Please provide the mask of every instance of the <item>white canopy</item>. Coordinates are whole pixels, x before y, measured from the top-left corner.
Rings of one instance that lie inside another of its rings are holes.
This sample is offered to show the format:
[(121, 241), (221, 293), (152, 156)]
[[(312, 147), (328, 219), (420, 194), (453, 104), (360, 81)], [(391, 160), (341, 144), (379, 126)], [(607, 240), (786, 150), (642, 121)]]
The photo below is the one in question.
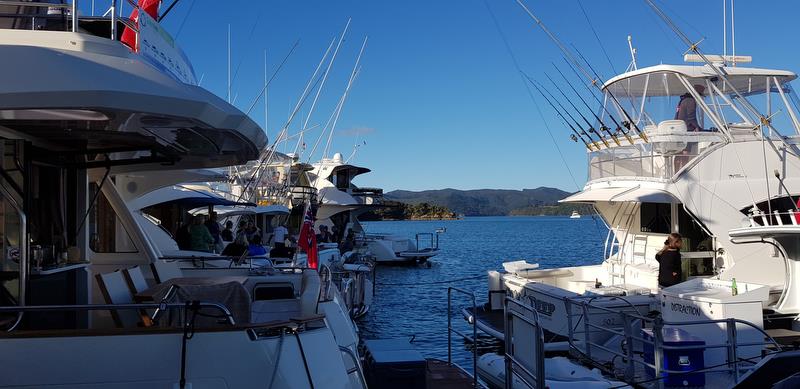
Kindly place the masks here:
[[(723, 87), (723, 82), (712, 68), (705, 66), (671, 65), (657, 65), (636, 70), (619, 75), (611, 79), (604, 84), (603, 89), (621, 98), (625, 96), (640, 97), (646, 93), (646, 97), (659, 96), (678, 96), (688, 92), (686, 88), (676, 75), (681, 75), (687, 78), (690, 84), (699, 84), (705, 87), (707, 79), (723, 92), (731, 92)], [(754, 68), (734, 67), (721, 67), (720, 70), (740, 93), (765, 93), (768, 78), (777, 77), (781, 86), (797, 78), (796, 74), (790, 71)]]
[(579, 192), (559, 201), (566, 203), (584, 203), (607, 202), (636, 202), (659, 203), (665, 203), (678, 202), (678, 199), (668, 192), (663, 190), (651, 188), (644, 188), (636, 186), (637, 187), (620, 187), (592, 188)]

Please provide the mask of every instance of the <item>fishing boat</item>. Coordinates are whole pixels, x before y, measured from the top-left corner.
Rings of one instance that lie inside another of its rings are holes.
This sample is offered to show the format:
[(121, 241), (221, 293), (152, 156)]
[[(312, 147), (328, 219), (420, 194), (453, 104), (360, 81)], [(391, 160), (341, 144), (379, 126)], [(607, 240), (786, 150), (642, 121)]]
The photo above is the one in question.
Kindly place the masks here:
[[(118, 17), (115, 1), (104, 17), (81, 17), (77, 3), (3, 2), (0, 29), (0, 51), (4, 56), (0, 97), (0, 138), (4, 156), (0, 189), (3, 209), (2, 304), (0, 314), (3, 330), (0, 342), (7, 357), (0, 368), (1, 386), (36, 387), (51, 386), (178, 387), (267, 386), (287, 388), (328, 387), (364, 387), (357, 354), (338, 344), (330, 323), (340, 318), (326, 311), (322, 284), (318, 272), (302, 269), (272, 270), (257, 274), (241, 269), (225, 269), (212, 278), (186, 274), (160, 260), (157, 248), (138, 224), (123, 198), (124, 192), (137, 192), (137, 186), (110, 178), (130, 172), (159, 172), (167, 165), (176, 170), (235, 166), (257, 158), (267, 139), (262, 129), (245, 114), (197, 85), (191, 65), (175, 43), (157, 22), (158, 2), (142, 2), (129, 18)], [(117, 247), (129, 250), (125, 261), (117, 261)], [(20, 78), (20, 68), (35, 75)], [(232, 297), (221, 303), (219, 292)]]
[(581, 215), (576, 211), (572, 211), (571, 216), (570, 214), (570, 219), (577, 219), (581, 218)]
[[(561, 201), (591, 205), (609, 228), (603, 256), (595, 265), (545, 269), (525, 261), (506, 263), (502, 272), (489, 271), (489, 303), (463, 310), (469, 322), (506, 341), (504, 376), (522, 380), (524, 387), (543, 387), (547, 379), (546, 356), (555, 351), (602, 369), (605, 376), (633, 385), (724, 387), (776, 384), (800, 372), (795, 367), (777, 372), (779, 363), (793, 364), (800, 355), (785, 344), (799, 334), (794, 255), (797, 197), (800, 192), (800, 150), (796, 141), (800, 129), (790, 83), (798, 77), (792, 71), (741, 66), (751, 59), (742, 56), (706, 55), (684, 38), (691, 51), (683, 60), (700, 64), (663, 64), (641, 68), (633, 67), (600, 85), (600, 129), (603, 121), (625, 123), (614, 131), (587, 138), (589, 180), (581, 191)], [(656, 253), (663, 248), (669, 232), (682, 234), (680, 284), (659, 288)], [(690, 97), (697, 102), (697, 123), (673, 119), (674, 111), (663, 108)], [(647, 2), (680, 37), (686, 38), (652, 2)], [(570, 64), (590, 75), (592, 70), (575, 61)], [(769, 119), (778, 111), (786, 113), (782, 121)], [(523, 5), (524, 10), (545, 30), (544, 25)], [(567, 59), (574, 54), (564, 49)], [(763, 113), (754, 106), (766, 107)]]

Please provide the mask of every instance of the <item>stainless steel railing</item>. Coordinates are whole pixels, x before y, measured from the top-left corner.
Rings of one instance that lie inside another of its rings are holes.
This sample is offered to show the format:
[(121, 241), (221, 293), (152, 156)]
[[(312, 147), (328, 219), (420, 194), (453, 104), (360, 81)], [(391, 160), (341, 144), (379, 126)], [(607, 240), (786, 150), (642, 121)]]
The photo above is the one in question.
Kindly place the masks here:
[[(505, 389), (513, 389), (514, 377), (518, 377), (529, 387), (536, 389), (545, 389), (544, 350), (544, 334), (543, 329), (539, 323), (538, 313), (535, 309), (512, 298), (506, 297), (504, 301), (504, 333), (505, 349), (504, 353), (505, 363)], [(516, 357), (516, 351), (527, 346), (514, 347), (514, 323), (516, 319), (532, 327), (534, 332), (533, 357), (533, 369), (528, 368), (525, 363)], [(523, 374), (517, 374), (520, 370)]]
[[(759, 327), (747, 321), (734, 318), (700, 320), (685, 322), (667, 322), (658, 317), (653, 318), (628, 311), (622, 311), (599, 306), (584, 298), (564, 298), (569, 331), (568, 340), (570, 349), (595, 362), (605, 362), (592, 357), (592, 350), (602, 351), (623, 358), (626, 362), (624, 377), (629, 381), (634, 379), (637, 364), (654, 370), (656, 378), (664, 374), (679, 374), (687, 372), (663, 369), (664, 350), (687, 350), (724, 348), (727, 352), (726, 364), (706, 371), (729, 371), (733, 376), (734, 380), (738, 382), (742, 370), (749, 370), (751, 367), (743, 366), (738, 354), (738, 348), (752, 346), (774, 346), (780, 350), (780, 345)], [(675, 327), (696, 326), (699, 325), (710, 325), (725, 326), (725, 343), (715, 344), (679, 346), (664, 344), (663, 333), (664, 326)], [(594, 341), (592, 335), (622, 336), (627, 347), (621, 351), (612, 349)], [(766, 341), (754, 342), (737, 342), (738, 331), (737, 325), (745, 326), (748, 330), (754, 330), (763, 335)], [(654, 352), (654, 359), (652, 364), (637, 356), (634, 351), (634, 343), (652, 345)], [(644, 327), (651, 327), (653, 332), (653, 340), (647, 339), (640, 335), (636, 335), (635, 328), (640, 329)], [(606, 315), (612, 319), (599, 324), (590, 319), (594, 315)], [(579, 306), (579, 313), (575, 314), (574, 308)], [(578, 330), (582, 321), (582, 330)], [(574, 322), (577, 316), (578, 322)], [(753, 366), (755, 362), (750, 361)]]
[(452, 326), (452, 292), (454, 291), (467, 296), (471, 299), (473, 313), (476, 314), (477, 310), (476, 298), (474, 292), (451, 286), (452, 287), (448, 287), (447, 298), (447, 320), (448, 352), (448, 356), (447, 360), (448, 364), (452, 365), (452, 333), (456, 334), (465, 340), (472, 343), (473, 347), (473, 387), (478, 388), (477, 369), (478, 350), (477, 349), (477, 320), (472, 320), (472, 337), (460, 331)]
[(344, 354), (349, 356), (353, 363), (354, 367), (347, 370), (347, 374), (350, 375), (356, 373), (362, 388), (367, 389), (367, 385), (364, 373), (362, 368), (360, 364), (360, 360), (353, 350), (347, 347), (343, 346), (339, 346), (340, 352)]
[[(11, 14), (1, 14), (0, 18), (31, 19), (31, 28), (36, 30), (36, 19), (66, 19), (66, 13), (69, 9), (69, 19), (70, 23), (62, 28), (63, 31), (78, 32), (78, 28), (80, 20), (94, 20), (106, 18), (105, 16), (97, 17), (93, 16), (87, 17), (79, 17), (79, 0), (74, 0), (70, 3), (61, 4), (57, 3), (33, 2), (14, 0), (0, 0), (0, 6), (8, 6), (24, 8), (45, 9), (45, 10), (60, 9), (61, 15), (54, 15), (34, 13), (28, 14), (19, 13)], [(117, 23), (122, 24), (134, 32), (137, 48), (140, 42), (138, 23), (128, 18), (124, 18), (117, 14), (117, 10), (122, 8), (118, 6), (117, 0), (111, 0), (109, 9), (106, 13), (111, 24), (110, 29), (110, 40), (117, 40)], [(142, 11), (135, 0), (123, 0), (141, 15)]]
[[(237, 325), (230, 310), (223, 304), (211, 302), (199, 302), (188, 305), (184, 303), (168, 303), (163, 301), (158, 303), (111, 304), (60, 305), (44, 305), (30, 306), (0, 307), (0, 313), (39, 312), (60, 312), (83, 311), (112, 310), (154, 310), (155, 312), (151, 318), (155, 320), (158, 318), (157, 313), (173, 309), (185, 310), (191, 307), (204, 308), (211, 308), (220, 311), (228, 324), (233, 325)], [(13, 329), (8, 330), (10, 333)]]

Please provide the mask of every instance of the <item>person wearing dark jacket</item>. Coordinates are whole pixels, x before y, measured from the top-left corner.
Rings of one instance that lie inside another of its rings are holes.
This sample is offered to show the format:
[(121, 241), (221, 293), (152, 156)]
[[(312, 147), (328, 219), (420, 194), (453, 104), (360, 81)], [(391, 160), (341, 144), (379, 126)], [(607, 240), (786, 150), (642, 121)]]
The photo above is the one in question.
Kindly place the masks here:
[(681, 282), (681, 256), (679, 251), (682, 243), (681, 235), (677, 233), (671, 233), (665, 242), (665, 246), (656, 254), (656, 259), (659, 263), (658, 283), (660, 287), (668, 287), (677, 284)]
[[(675, 120), (682, 120), (686, 123), (687, 131), (703, 131), (698, 121), (697, 114), (697, 103), (694, 97), (689, 92), (679, 97), (681, 98), (676, 109)], [(705, 89), (705, 87), (699, 84), (693, 86), (697, 93), (702, 96)]]

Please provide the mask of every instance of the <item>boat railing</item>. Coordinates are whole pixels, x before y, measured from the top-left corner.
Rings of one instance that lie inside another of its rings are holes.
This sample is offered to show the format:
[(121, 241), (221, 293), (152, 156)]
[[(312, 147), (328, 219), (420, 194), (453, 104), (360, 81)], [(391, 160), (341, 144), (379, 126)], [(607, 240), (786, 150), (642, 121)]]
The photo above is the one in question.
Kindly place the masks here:
[(622, 139), (620, 146), (611, 143), (609, 147), (589, 152), (589, 181), (611, 177), (630, 177), (658, 179), (669, 179), (676, 173), (689, 164), (706, 151), (724, 142), (724, 138), (719, 133), (713, 132), (684, 132), (680, 133), (652, 135), (649, 143), (624, 144)]
[(329, 301), (333, 299), (332, 291), (332, 287), (334, 283), (333, 277), (333, 273), (328, 265), (322, 264), (319, 268), (319, 275), (321, 283), (321, 287), (319, 301)]
[[(115, 311), (127, 310), (148, 311), (154, 312), (149, 317), (152, 322), (157, 322), (164, 313), (171, 310), (177, 310), (184, 313), (189, 310), (198, 310), (204, 308), (209, 308), (221, 312), (220, 318), (225, 320), (226, 323), (232, 326), (237, 325), (231, 312), (224, 304), (213, 302), (171, 303), (162, 301), (157, 303), (106, 304), (61, 305), (39, 305), (17, 306), (0, 307), (0, 314), (5, 313), (10, 313), (15, 314), (33, 312), (72, 312), (83, 311), (83, 312), (104, 310)], [(6, 329), (6, 332), (11, 332), (15, 330), (16, 326)]]
[(292, 202), (297, 204), (304, 203), (317, 203), (318, 190), (316, 188), (309, 186), (292, 186), (289, 190), (292, 200)]
[(343, 355), (347, 355), (352, 361), (354, 366), (346, 370), (348, 375), (357, 374), (358, 379), (360, 384), (363, 389), (368, 389), (364, 373), (359, 362), (359, 359), (355, 352), (349, 348), (344, 346), (339, 346), (340, 351)]
[(752, 212), (748, 215), (748, 219), (750, 227), (771, 226), (800, 226), (800, 210), (795, 209), (785, 211), (773, 210), (771, 213), (758, 210)]
[(477, 340), (477, 320), (471, 320), (472, 332), (471, 336), (453, 327), (452, 322), (452, 297), (454, 291), (469, 298), (472, 306), (472, 312), (477, 312), (477, 305), (475, 293), (461, 288), (449, 286), (447, 293), (447, 324), (448, 356), (447, 361), (449, 365), (453, 365), (452, 358), (452, 336), (454, 333), (466, 341), (472, 343), (473, 359), (473, 387), (478, 389), (477, 368), (478, 353)]
[[(636, 310), (634, 305), (623, 297), (588, 298), (583, 296), (576, 298), (564, 297), (568, 328), (568, 341), (571, 350), (592, 361), (601, 367), (619, 357), (625, 362), (624, 377), (629, 383), (634, 380), (637, 365), (654, 370), (654, 377), (658, 378), (665, 374), (688, 374), (692, 371), (664, 369), (664, 350), (726, 349), (726, 363), (702, 368), (702, 372), (730, 372), (737, 383), (744, 370), (749, 370), (768, 354), (764, 352), (755, 358), (740, 358), (738, 348), (745, 347), (760, 346), (764, 348), (771, 346), (780, 351), (780, 345), (762, 329), (750, 322), (735, 318), (699, 320), (683, 322), (665, 322), (660, 316), (650, 317), (642, 314)], [(675, 328), (701, 325), (711, 325), (725, 329), (725, 339), (723, 343), (699, 345), (670, 345), (664, 343), (663, 334), (664, 327)], [(618, 299), (627, 301), (634, 310), (614, 309), (597, 305), (596, 300)], [(737, 335), (744, 329), (760, 333), (765, 340), (756, 342), (737, 342)], [(653, 346), (653, 362), (651, 363), (638, 356), (634, 346), (636, 344)], [(616, 336), (622, 337), (625, 345), (617, 351), (594, 339), (607, 339)], [(607, 353), (612, 356), (610, 361), (593, 357), (593, 352)], [(652, 340), (646, 338), (638, 331), (644, 328), (652, 329)], [(591, 318), (601, 316), (598, 321)]]
[[(505, 374), (505, 388), (510, 389), (514, 387), (514, 377), (518, 377), (529, 387), (535, 389), (545, 388), (544, 351), (544, 332), (539, 322), (538, 312), (531, 306), (507, 296), (504, 301), (504, 344)], [(533, 332), (533, 344), (514, 344), (515, 322), (529, 327)], [(531, 361), (527, 363), (516, 355), (525, 350), (532, 351)]]
[[(416, 247), (418, 251), (424, 249), (435, 250), (439, 250), (439, 235), (438, 231), (433, 233), (417, 233), (415, 237), (416, 241)], [(429, 244), (425, 247), (420, 246), (421, 242), (423, 243), (427, 242)]]
[[(139, 27), (132, 19), (122, 17), (117, 13), (119, 0), (111, 0), (107, 13), (101, 17), (91, 16), (79, 16), (79, 0), (74, 0), (70, 3), (55, 3), (13, 0), (1, 0), (0, 6), (15, 7), (19, 9), (27, 9), (44, 10), (44, 13), (6, 13), (0, 14), (0, 18), (10, 19), (30, 19), (30, 30), (36, 30), (40, 29), (79, 32), (78, 28), (81, 20), (91, 21), (101, 19), (108, 19), (111, 24), (109, 39), (117, 40), (118, 24), (121, 24), (135, 33), (136, 44), (138, 48), (139, 38)], [(64, 25), (55, 27), (37, 26), (36, 19), (53, 20), (65, 20)], [(130, 5), (132, 9), (140, 13), (142, 12), (135, 0), (122, 0)]]

